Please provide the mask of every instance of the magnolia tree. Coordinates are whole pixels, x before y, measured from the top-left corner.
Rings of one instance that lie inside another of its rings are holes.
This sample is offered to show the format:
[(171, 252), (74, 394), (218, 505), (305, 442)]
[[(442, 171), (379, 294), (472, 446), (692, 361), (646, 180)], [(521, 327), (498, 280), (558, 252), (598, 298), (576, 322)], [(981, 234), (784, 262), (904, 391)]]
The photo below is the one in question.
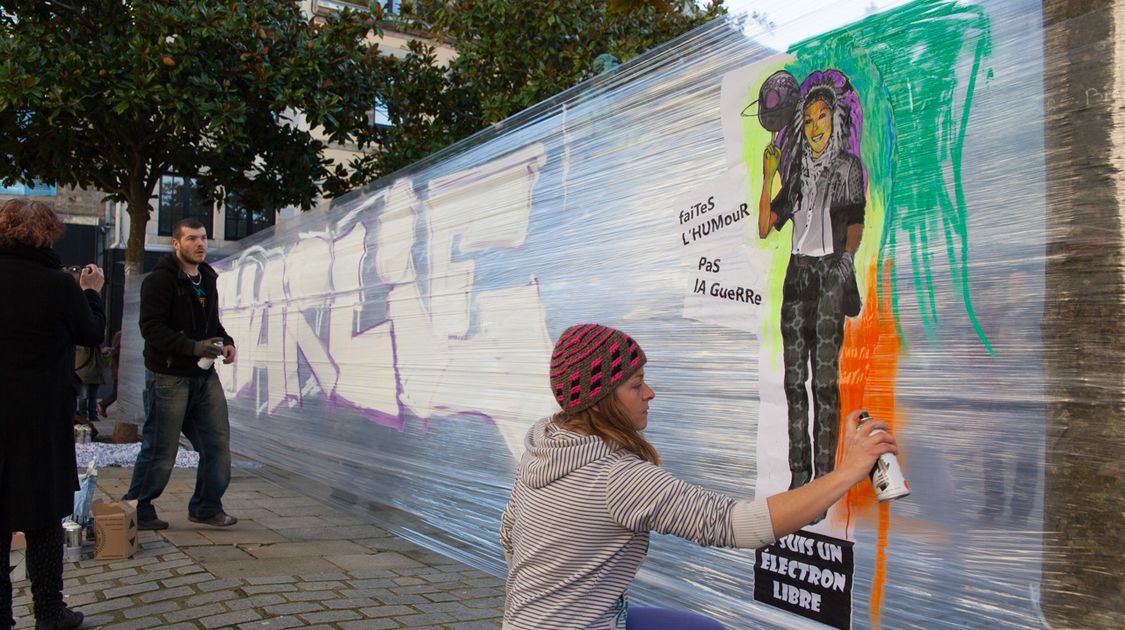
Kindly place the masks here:
[[(380, 101), (385, 104), (391, 124), (370, 129), (370, 142), (381, 148), (366, 157), (366, 173), (382, 175), (392, 172), (575, 85), (597, 72), (596, 58), (609, 54), (622, 63), (725, 13), (721, 0), (704, 3), (676, 0), (417, 0), (403, 3), (396, 25), (406, 31), (421, 33), (425, 38), (412, 42), (405, 58), (382, 56), (375, 61), (384, 80), (376, 87)], [(438, 62), (432, 42), (450, 45), (458, 55), (445, 67)]]
[[(377, 47), (368, 43), (370, 33), (378, 34), (378, 8), (365, 12), (344, 11), (311, 22), (295, 2), (283, 0), (162, 0), (0, 1), (0, 155), (0, 181), (46, 181), (104, 191), (112, 201), (126, 202), (131, 220), (125, 272), (136, 274), (143, 259), (145, 226), (151, 214), (150, 200), (163, 173), (194, 177), (205, 199), (224, 191), (236, 193), (249, 208), (311, 207), (321, 194), (346, 190), (370, 177), (366, 163), (333, 164), (323, 155), (327, 143), (351, 143), (361, 149), (371, 136), (364, 134), (378, 81)], [(294, 124), (299, 114), (306, 124)]]

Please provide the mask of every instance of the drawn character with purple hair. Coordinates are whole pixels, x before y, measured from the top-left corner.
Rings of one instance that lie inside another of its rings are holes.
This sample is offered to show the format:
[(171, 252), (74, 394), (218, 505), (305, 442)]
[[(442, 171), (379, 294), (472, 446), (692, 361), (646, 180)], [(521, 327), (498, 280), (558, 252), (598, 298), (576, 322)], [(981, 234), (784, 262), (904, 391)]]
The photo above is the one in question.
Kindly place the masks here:
[[(763, 83), (763, 98), (759, 98), (759, 120), (775, 134), (763, 153), (763, 183), (759, 205), (759, 236), (763, 239), (789, 221), (793, 222), (791, 252), (783, 287), (780, 321), (784, 350), (784, 386), (788, 407), (789, 463), (792, 476), (790, 488), (797, 488), (833, 470), (837, 451), (840, 402), (838, 375), (845, 317), (856, 317), (861, 307), (853, 260), (861, 240), (865, 211), (866, 174), (859, 155), (862, 115), (858, 96), (844, 73), (832, 69), (812, 72), (799, 87), (788, 72), (779, 72)], [(811, 371), (813, 431), (810, 445), (808, 383)], [(774, 178), (779, 173), (781, 185), (777, 195), (773, 196)]]

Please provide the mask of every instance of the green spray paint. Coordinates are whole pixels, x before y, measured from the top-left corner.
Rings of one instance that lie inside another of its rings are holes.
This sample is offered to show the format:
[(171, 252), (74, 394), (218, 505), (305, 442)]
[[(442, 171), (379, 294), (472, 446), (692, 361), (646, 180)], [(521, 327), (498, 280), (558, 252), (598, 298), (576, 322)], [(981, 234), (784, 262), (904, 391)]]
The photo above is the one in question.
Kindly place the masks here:
[[(990, 22), (981, 8), (956, 1), (922, 0), (794, 45), (789, 51), (795, 59), (783, 66), (801, 82), (813, 70), (836, 68), (848, 76), (861, 100), (864, 115), (861, 155), (868, 177), (868, 206), (863, 241), (857, 260), (868, 260), (875, 253), (881, 270), (904, 232), (910, 245), (910, 269), (926, 335), (933, 340), (939, 325), (931, 251), (938, 245), (944, 248), (953, 281), (953, 292), (961, 296), (969, 320), (989, 353), (994, 352), (978, 321), (972, 305), (968, 276), (969, 235), (967, 228), (967, 204), (961, 180), (963, 146), (973, 98), (985, 59), (991, 54)], [(761, 131), (744, 127), (748, 148), (744, 157), (751, 173), (761, 170)], [(898, 322), (900, 299), (896, 274), (892, 274), (890, 299)], [(769, 289), (776, 288), (771, 274)], [(906, 340), (899, 326), (899, 339)], [(946, 182), (947, 167), (952, 181)], [(867, 283), (877, 279), (860, 278)]]

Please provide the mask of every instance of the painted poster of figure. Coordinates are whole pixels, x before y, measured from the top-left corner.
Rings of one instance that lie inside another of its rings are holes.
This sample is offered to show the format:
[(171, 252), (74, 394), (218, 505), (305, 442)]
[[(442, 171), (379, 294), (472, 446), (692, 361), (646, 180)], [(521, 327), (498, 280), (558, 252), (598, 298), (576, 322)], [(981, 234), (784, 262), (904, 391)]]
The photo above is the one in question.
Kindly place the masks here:
[(859, 99), (848, 78), (837, 69), (814, 70), (800, 82), (784, 69), (773, 74), (762, 84), (759, 99), (744, 110), (743, 116), (754, 115), (772, 137), (762, 154), (763, 177), (758, 205), (757, 236), (764, 240), (790, 223), (790, 255), (784, 278), (780, 317), (788, 427), (789, 489), (797, 488), (834, 470), (840, 414), (839, 366), (846, 318), (858, 315), (861, 307), (854, 262), (863, 235), (866, 177), (859, 150), (863, 118)]

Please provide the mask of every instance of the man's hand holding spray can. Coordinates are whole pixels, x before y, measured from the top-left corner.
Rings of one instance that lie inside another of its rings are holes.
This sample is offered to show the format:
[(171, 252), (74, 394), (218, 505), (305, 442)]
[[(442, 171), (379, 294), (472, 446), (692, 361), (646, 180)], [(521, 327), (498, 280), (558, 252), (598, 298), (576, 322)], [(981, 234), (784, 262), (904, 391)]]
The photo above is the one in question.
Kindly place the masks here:
[(223, 355), (224, 341), (220, 336), (205, 340), (200, 340), (195, 342), (195, 354), (200, 357), (196, 365), (201, 369), (208, 370), (213, 366), (215, 359)]
[[(909, 495), (910, 491), (896, 456), (892, 453), (885, 453), (879, 456), (869, 475), (877, 498), (879, 502), (885, 502)], [(860, 425), (871, 418), (865, 410), (860, 415), (858, 421)], [(870, 433), (886, 432), (882, 429), (876, 429)]]

